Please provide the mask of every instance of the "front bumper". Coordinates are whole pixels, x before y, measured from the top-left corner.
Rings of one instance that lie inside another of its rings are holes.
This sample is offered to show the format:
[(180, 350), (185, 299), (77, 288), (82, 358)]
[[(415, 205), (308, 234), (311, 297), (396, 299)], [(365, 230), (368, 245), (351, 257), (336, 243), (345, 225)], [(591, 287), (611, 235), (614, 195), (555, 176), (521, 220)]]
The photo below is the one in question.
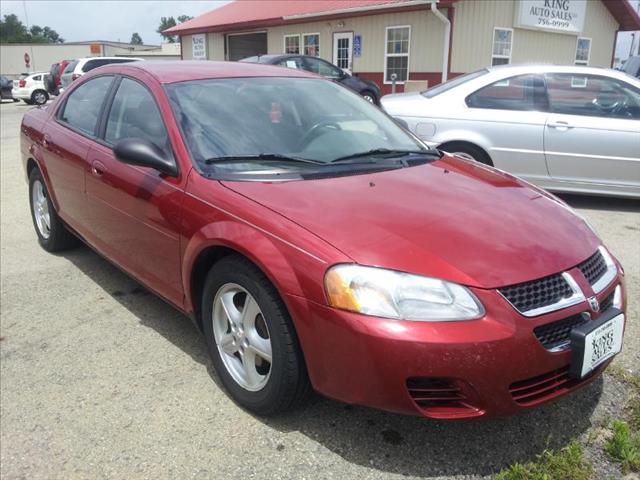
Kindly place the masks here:
[[(287, 302), (294, 319), (313, 386), (320, 393), (347, 403), (359, 404), (394, 412), (437, 418), (463, 418), (510, 414), (533, 407), (574, 390), (594, 379), (607, 365), (602, 366), (589, 377), (582, 380), (573, 380), (567, 375), (572, 353), (570, 349), (554, 352), (546, 350), (534, 335), (533, 328), (590, 310), (586, 302), (534, 318), (526, 318), (517, 313), (495, 290), (472, 289), (486, 307), (486, 316), (479, 320), (455, 322), (423, 322), (401, 321), (365, 316), (335, 309), (295, 296), (287, 296)], [(625, 297), (621, 274), (597, 296), (599, 300), (606, 299), (619, 284)], [(600, 314), (591, 312), (593, 320)]]

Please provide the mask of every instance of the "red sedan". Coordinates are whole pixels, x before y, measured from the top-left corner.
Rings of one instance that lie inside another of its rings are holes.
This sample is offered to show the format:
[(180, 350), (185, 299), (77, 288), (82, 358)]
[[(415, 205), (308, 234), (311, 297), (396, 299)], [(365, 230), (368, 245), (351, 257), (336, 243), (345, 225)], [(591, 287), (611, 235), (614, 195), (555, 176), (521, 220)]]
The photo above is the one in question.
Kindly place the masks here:
[(102, 67), (76, 81), (54, 104), (27, 112), (22, 123), (21, 150), (28, 181), (32, 216), (39, 242), (48, 252), (69, 248), (79, 238), (177, 308), (191, 316), (204, 333), (216, 371), (231, 396), (246, 409), (265, 415), (292, 408), (312, 389), (345, 402), (436, 418), (458, 418), (517, 412), (565, 394), (594, 379), (622, 347), (625, 308), (623, 270), (588, 224), (559, 199), (500, 171), (430, 149), (377, 108), (341, 86), (305, 72), (253, 64), (197, 62), (142, 62)]

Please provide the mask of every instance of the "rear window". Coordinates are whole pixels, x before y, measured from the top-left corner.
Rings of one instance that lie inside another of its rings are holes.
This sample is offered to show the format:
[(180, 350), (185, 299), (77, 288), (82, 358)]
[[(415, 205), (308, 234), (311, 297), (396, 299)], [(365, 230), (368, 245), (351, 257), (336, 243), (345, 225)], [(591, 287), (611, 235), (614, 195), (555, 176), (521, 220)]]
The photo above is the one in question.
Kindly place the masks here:
[(483, 69), (477, 71), (466, 74), (455, 78), (446, 82), (430, 88), (420, 93), (427, 98), (431, 98), (441, 94), (449, 90), (465, 83), (488, 73), (488, 69)]
[(78, 64), (78, 60), (75, 60), (73, 61), (67, 65), (63, 73), (72, 73), (77, 65)]
[(120, 59), (112, 59), (98, 58), (94, 60), (90, 60), (86, 62), (82, 69), (85, 73), (104, 65), (122, 63), (128, 63), (134, 60), (124, 58)]

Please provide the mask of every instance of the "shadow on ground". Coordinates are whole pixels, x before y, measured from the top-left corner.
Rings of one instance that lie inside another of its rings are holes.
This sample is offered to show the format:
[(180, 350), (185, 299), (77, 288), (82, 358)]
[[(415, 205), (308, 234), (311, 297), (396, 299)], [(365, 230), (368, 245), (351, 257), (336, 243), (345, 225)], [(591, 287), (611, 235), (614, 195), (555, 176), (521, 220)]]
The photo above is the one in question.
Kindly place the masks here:
[[(590, 417), (602, 393), (603, 381), (600, 377), (590, 385), (565, 398), (532, 411), (506, 418), (451, 422), (435, 421), (386, 413), (362, 407), (345, 405), (316, 395), (303, 407), (291, 413), (274, 418), (257, 418), (269, 427), (281, 432), (299, 432), (351, 463), (385, 472), (417, 476), (482, 475), (493, 473), (517, 461), (528, 461), (548, 447), (564, 446), (568, 440), (581, 434), (590, 427)], [(63, 255), (106, 292), (136, 316), (142, 325), (153, 329), (190, 356), (194, 361), (207, 365), (210, 376), (220, 386), (217, 378), (211, 367), (204, 339), (189, 319), (156, 296), (149, 292), (87, 247), (82, 246)], [(278, 449), (287, 448), (282, 444)]]
[(634, 199), (610, 197), (592, 196), (572, 194), (556, 194), (558, 196), (573, 208), (578, 208), (608, 211), (617, 211), (640, 212), (640, 200)]

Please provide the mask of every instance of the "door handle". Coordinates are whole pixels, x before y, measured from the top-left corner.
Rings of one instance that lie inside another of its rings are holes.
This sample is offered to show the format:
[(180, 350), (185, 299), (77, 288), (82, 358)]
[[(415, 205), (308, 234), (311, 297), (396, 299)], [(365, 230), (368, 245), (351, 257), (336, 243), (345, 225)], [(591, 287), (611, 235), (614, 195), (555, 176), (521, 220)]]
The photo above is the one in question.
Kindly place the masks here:
[(550, 128), (563, 129), (569, 129), (573, 127), (567, 122), (565, 121), (553, 121), (555, 122), (550, 122), (546, 125)]
[(50, 138), (47, 134), (43, 135), (42, 144), (45, 149), (50, 150), (51, 148), (50, 142)]
[(106, 167), (101, 162), (97, 161), (93, 161), (91, 165), (91, 172), (94, 176), (98, 177), (102, 177), (106, 171)]

